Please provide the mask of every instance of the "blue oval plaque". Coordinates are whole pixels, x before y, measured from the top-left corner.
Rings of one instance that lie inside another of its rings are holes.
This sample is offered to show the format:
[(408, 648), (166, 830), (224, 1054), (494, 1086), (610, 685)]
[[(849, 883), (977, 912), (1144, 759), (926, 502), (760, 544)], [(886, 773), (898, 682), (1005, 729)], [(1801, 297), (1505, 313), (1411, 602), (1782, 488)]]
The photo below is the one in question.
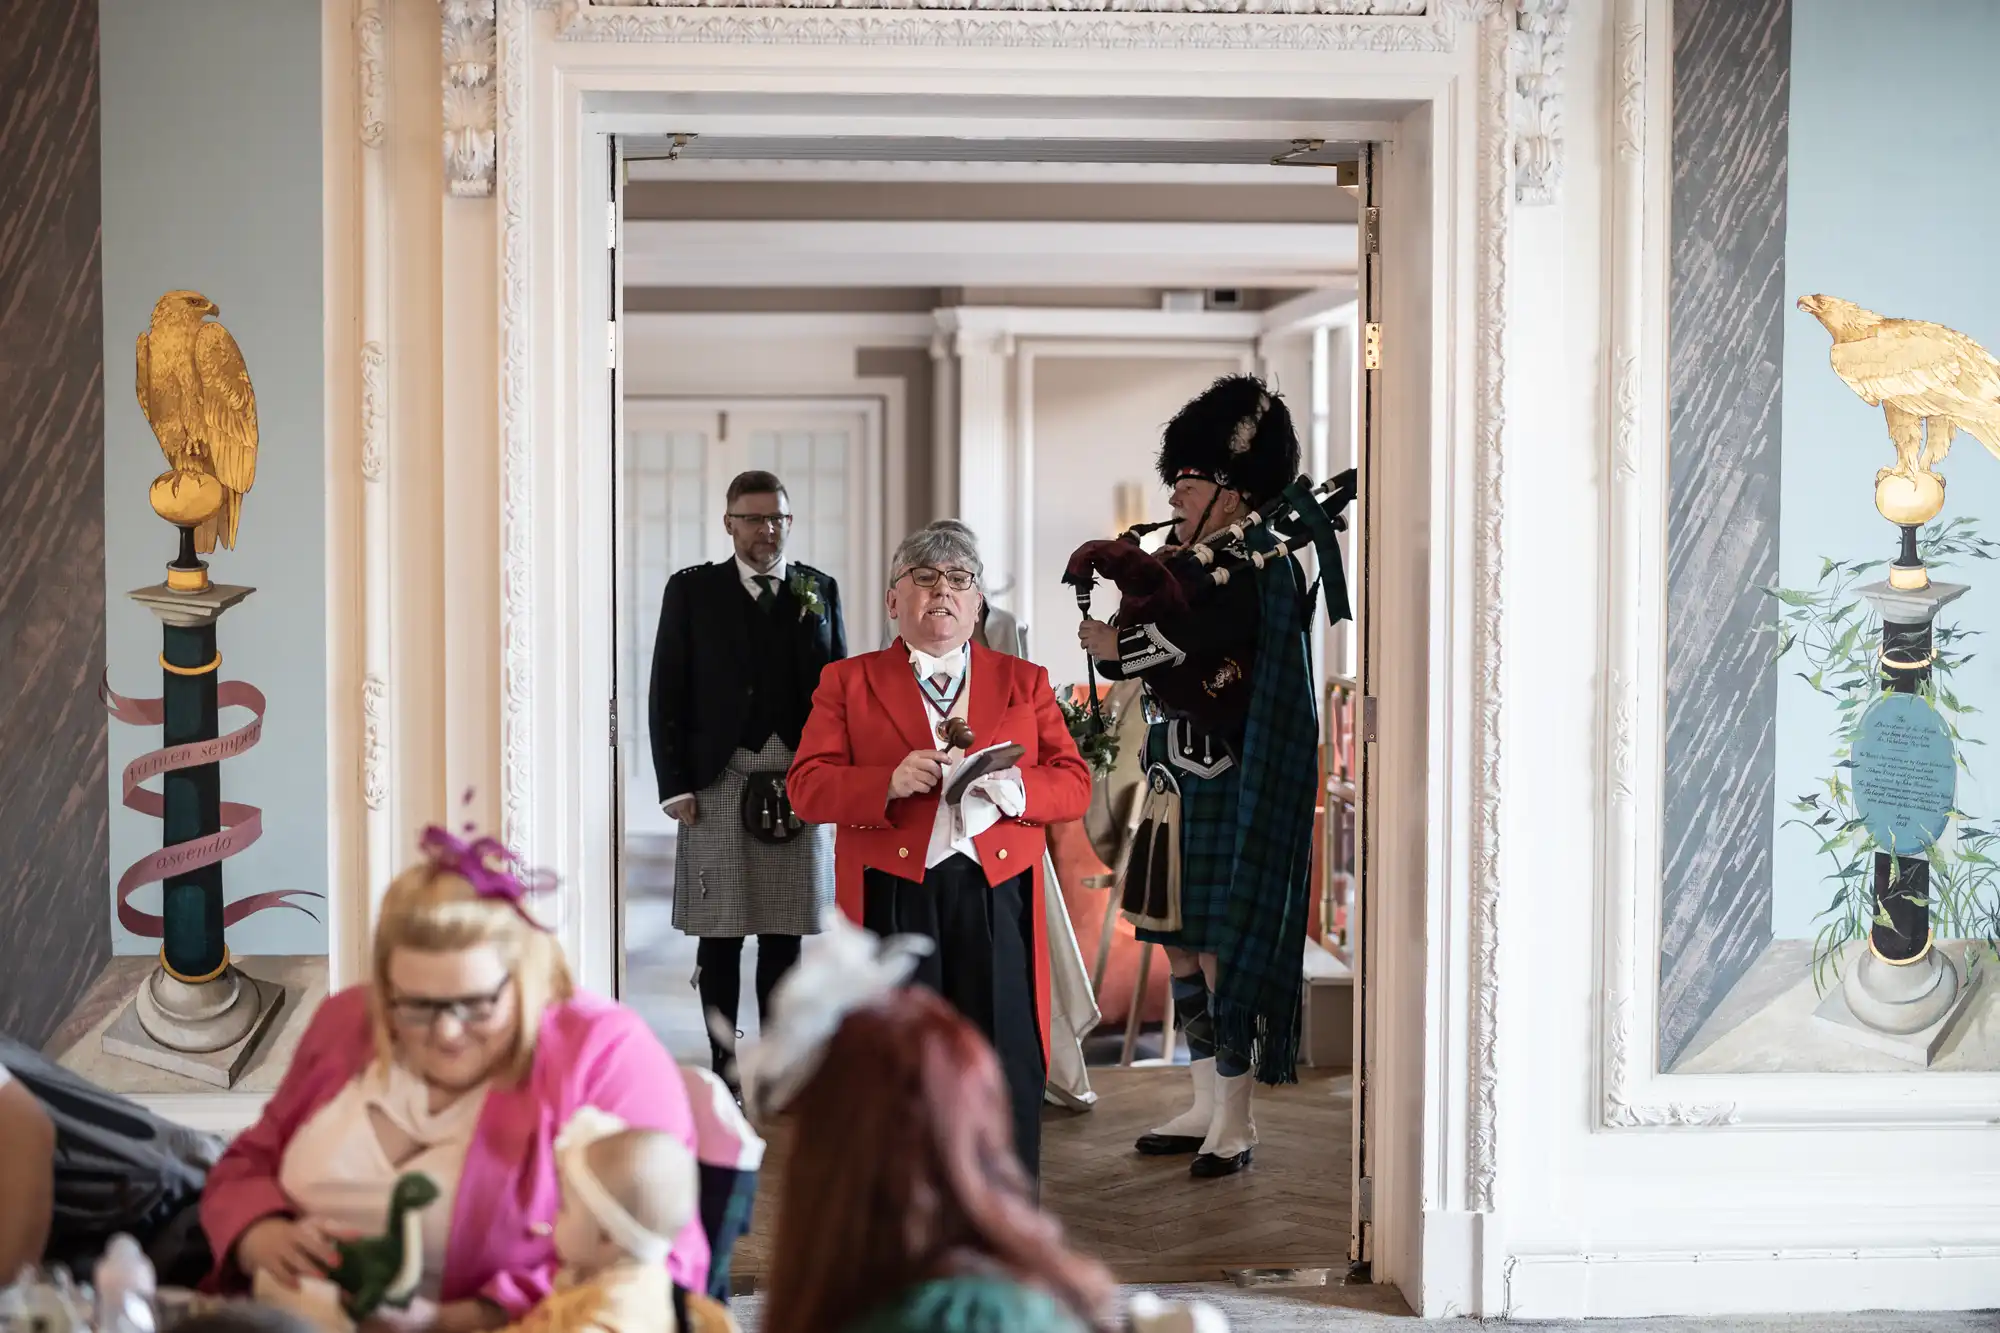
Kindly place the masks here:
[(1855, 803), (1861, 819), (1879, 848), (1905, 855), (1919, 854), (1933, 845), (1944, 834), (1954, 802), (1957, 777), (1954, 747), (1943, 718), (1919, 695), (1892, 693), (1883, 695), (1865, 712), (1853, 751)]

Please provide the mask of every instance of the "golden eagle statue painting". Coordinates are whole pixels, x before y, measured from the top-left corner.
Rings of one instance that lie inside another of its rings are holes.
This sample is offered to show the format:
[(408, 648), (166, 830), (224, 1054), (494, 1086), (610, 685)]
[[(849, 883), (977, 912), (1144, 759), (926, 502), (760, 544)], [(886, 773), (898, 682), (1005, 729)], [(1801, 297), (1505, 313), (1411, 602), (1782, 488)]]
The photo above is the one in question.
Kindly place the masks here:
[(154, 307), (149, 330), (138, 335), (136, 347), (136, 391), (139, 404), (171, 468), (152, 483), (151, 500), (159, 516), (191, 532), (196, 552), (235, 547), (243, 496), (254, 484), (258, 444), (257, 403), (245, 361), (236, 340), (221, 323), (208, 321), (220, 308), (198, 292), (181, 290), (163, 294)]
[(1829, 358), (1836, 373), (1865, 403), (1881, 406), (1897, 457), (1896, 467), (1883, 471), (1913, 478), (1945, 458), (1957, 429), (1972, 435), (2000, 458), (2000, 362), (1968, 336), (1936, 323), (1885, 317), (1846, 300), (1822, 294), (1799, 297), (1797, 307), (1816, 318), (1834, 338)]

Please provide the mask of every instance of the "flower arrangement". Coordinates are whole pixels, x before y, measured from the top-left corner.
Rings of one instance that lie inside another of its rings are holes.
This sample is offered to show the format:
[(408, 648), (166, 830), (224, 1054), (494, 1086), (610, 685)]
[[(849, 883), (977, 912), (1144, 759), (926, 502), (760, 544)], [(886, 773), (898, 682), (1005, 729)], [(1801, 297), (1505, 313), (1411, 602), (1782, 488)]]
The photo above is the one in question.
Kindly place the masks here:
[(790, 573), (788, 581), (789, 590), (801, 607), (800, 618), (824, 615), (825, 608), (818, 582), (812, 575), (795, 566)]
[[(1118, 737), (1110, 725), (1112, 719), (1107, 716), (1105, 727), (1101, 731), (1094, 725), (1088, 690), (1085, 686), (1070, 686), (1066, 694), (1058, 693), (1057, 701), (1073, 740), (1095, 779), (1108, 776), (1116, 761), (1119, 749)], [(1100, 685), (1098, 692), (1100, 703), (1109, 689)]]

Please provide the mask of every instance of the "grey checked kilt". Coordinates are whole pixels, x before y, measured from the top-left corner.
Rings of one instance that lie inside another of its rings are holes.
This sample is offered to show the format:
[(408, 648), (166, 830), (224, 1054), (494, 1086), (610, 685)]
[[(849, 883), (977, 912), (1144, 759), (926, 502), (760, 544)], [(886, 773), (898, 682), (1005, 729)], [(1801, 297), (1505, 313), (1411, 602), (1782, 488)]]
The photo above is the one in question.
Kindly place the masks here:
[(1215, 777), (1202, 777), (1173, 766), (1167, 759), (1168, 726), (1158, 723), (1149, 729), (1145, 751), (1147, 764), (1167, 763), (1178, 783), (1181, 796), (1179, 842), (1181, 856), (1180, 889), (1181, 930), (1175, 933), (1141, 928), (1135, 932), (1139, 940), (1179, 947), (1198, 953), (1215, 952), (1221, 938), (1236, 855), (1238, 796), (1241, 770), (1235, 764)]
[(805, 935), (817, 933), (821, 909), (832, 901), (834, 890), (833, 826), (809, 826), (790, 844), (774, 845), (757, 841), (743, 827), (740, 808), (746, 773), (787, 770), (794, 754), (775, 736), (757, 753), (738, 748), (715, 783), (697, 793), (698, 821), (678, 828), (672, 925), (694, 937), (739, 937), (768, 934)]

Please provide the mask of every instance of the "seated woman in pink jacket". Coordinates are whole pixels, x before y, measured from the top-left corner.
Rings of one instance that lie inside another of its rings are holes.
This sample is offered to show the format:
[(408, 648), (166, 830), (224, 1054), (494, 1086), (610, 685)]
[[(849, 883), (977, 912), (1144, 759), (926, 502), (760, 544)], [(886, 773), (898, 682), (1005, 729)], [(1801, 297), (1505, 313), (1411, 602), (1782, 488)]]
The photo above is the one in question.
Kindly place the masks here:
[[(424, 1275), (418, 1298), (404, 1311), (383, 1309), (369, 1322), (402, 1332), (474, 1333), (519, 1319), (549, 1291), (558, 1263), (551, 1233), (561, 1199), (553, 1139), (579, 1107), (590, 1105), (695, 1145), (693, 1114), (680, 1070), (637, 1016), (609, 1001), (576, 993), (557, 942), (528, 917), (511, 855), (490, 837), (467, 843), (434, 826), (423, 837), (424, 862), (397, 878), (384, 897), (374, 937), (372, 981), (329, 997), (320, 1007), (260, 1120), (236, 1139), (208, 1176), (200, 1215), (217, 1261), (210, 1287), (239, 1290), (262, 1272), (284, 1288), (324, 1274), (334, 1236), (381, 1234), (394, 1181), (419, 1170), (440, 1186), (440, 1198), (423, 1213)], [(707, 1240), (697, 1219), (678, 1236), (667, 1266), (675, 1284), (701, 1292), (710, 1266)]]

